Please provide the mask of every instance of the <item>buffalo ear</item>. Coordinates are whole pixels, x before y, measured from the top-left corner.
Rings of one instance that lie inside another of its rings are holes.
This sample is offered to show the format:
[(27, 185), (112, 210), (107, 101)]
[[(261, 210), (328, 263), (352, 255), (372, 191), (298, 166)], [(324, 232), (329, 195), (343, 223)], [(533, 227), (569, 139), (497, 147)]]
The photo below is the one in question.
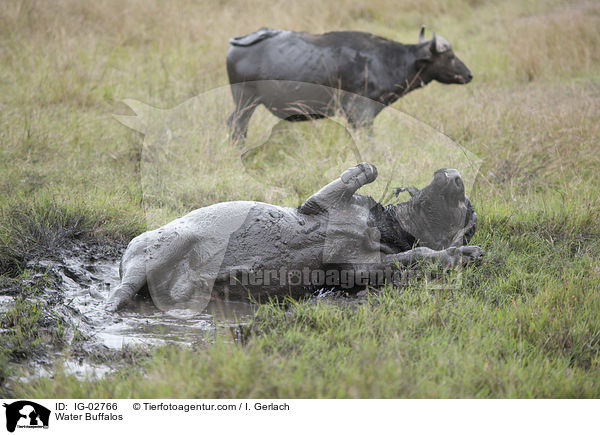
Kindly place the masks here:
[[(433, 37), (432, 41), (428, 44), (426, 44), (418, 49), (416, 62), (418, 67), (422, 66), (423, 64), (431, 61), (433, 56), (436, 52), (436, 39), (435, 32), (433, 32)], [(421, 33), (424, 34), (424, 26)], [(421, 39), (421, 34), (420, 37)]]
[(419, 35), (418, 40), (419, 44), (424, 42), (425, 40), (425, 25), (422, 25)]
[(424, 66), (432, 61), (432, 57), (430, 53), (429, 54), (427, 49), (427, 53), (420, 53), (420, 56), (416, 59), (415, 64), (417, 68), (426, 67)]
[(432, 61), (433, 55), (430, 50), (430, 47), (428, 43), (427, 45), (419, 49), (416, 55), (416, 59), (415, 61), (417, 68), (419, 68)]

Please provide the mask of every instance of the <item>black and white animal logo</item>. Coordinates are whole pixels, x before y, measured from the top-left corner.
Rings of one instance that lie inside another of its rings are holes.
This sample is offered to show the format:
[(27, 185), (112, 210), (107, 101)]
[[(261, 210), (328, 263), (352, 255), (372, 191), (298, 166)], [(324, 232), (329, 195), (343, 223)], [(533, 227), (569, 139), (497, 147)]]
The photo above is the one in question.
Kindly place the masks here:
[(6, 427), (9, 432), (14, 432), (16, 428), (48, 428), (51, 411), (43, 406), (31, 401), (22, 400), (8, 404), (4, 404), (6, 416)]

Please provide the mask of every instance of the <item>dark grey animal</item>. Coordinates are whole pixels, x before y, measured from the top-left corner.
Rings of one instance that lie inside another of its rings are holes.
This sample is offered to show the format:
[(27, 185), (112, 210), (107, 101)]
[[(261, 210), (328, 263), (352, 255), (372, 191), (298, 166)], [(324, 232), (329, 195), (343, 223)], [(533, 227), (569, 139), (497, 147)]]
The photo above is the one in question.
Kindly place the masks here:
[(381, 110), (412, 90), (422, 87), (434, 80), (447, 84), (466, 84), (472, 80), (472, 74), (462, 61), (455, 56), (448, 41), (434, 34), (431, 40), (424, 40), (424, 26), (420, 32), (418, 44), (403, 44), (367, 33), (354, 31), (340, 31), (317, 35), (265, 28), (248, 35), (231, 39), (227, 55), (227, 70), (236, 108), (228, 119), (234, 139), (245, 137), (249, 120), (258, 105), (263, 104), (276, 116), (291, 121), (298, 121), (332, 116), (339, 108), (354, 127), (371, 127), (373, 119)]
[[(479, 259), (483, 252), (478, 246), (466, 246), (476, 229), (476, 214), (465, 193), (460, 173), (453, 169), (441, 169), (436, 171), (432, 182), (422, 190), (412, 189), (410, 201), (383, 206), (369, 197), (354, 193), (362, 186), (375, 180), (377, 176), (376, 168), (365, 162), (343, 172), (341, 176), (311, 196), (298, 208), (282, 207), (264, 203), (248, 201), (225, 202), (198, 209), (160, 228), (142, 234), (131, 241), (123, 257), (121, 265), (121, 283), (109, 296), (108, 309), (115, 310), (121, 307), (144, 287), (148, 286), (154, 302), (159, 307), (185, 306), (186, 302), (199, 296), (206, 301), (210, 297), (236, 299), (290, 295), (295, 297), (327, 287), (345, 287), (362, 288), (366, 285), (383, 285), (382, 274), (400, 265), (409, 266), (420, 260), (434, 261), (449, 267)], [(338, 281), (345, 276), (346, 283)]]

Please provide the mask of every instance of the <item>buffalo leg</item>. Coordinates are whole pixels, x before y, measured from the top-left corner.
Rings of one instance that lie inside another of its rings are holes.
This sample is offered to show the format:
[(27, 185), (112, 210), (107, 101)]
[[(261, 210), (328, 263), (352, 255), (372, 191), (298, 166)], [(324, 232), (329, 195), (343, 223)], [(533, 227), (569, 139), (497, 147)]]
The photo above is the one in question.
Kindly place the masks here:
[(349, 123), (354, 130), (362, 129), (367, 131), (368, 134), (372, 136), (373, 132), (373, 122), (378, 113), (385, 107), (384, 105), (375, 101), (369, 100), (363, 97), (356, 96), (353, 100), (347, 101), (344, 107), (344, 113), (345, 113)]
[(122, 261), (121, 282), (119, 286), (112, 290), (107, 300), (106, 307), (108, 311), (116, 311), (122, 307), (137, 294), (140, 290), (147, 282), (147, 273), (145, 250), (147, 243), (146, 238), (139, 238), (132, 241), (125, 254)]
[(384, 280), (391, 268), (398, 268), (409, 267), (421, 262), (436, 263), (448, 268), (455, 267), (462, 264), (466, 264), (480, 260), (483, 255), (483, 250), (476, 246), (450, 247), (444, 250), (437, 251), (424, 247), (419, 247), (402, 253), (386, 255), (383, 257), (383, 261), (375, 263), (347, 265), (347, 267), (353, 269), (354, 275), (354, 282), (376, 286), (383, 285)]
[(357, 165), (344, 171), (339, 178), (333, 181), (308, 198), (299, 208), (302, 213), (309, 214), (315, 214), (342, 205), (342, 202), (347, 202), (358, 189), (366, 184), (373, 182), (377, 176), (377, 169), (372, 165), (364, 162)]
[(257, 98), (246, 92), (245, 88), (247, 87), (242, 84), (232, 85), (232, 92), (235, 108), (228, 118), (228, 123), (232, 140), (236, 142), (245, 140), (249, 121), (258, 104), (260, 104)]
[(454, 267), (463, 264), (468, 264), (480, 260), (483, 255), (483, 250), (477, 246), (462, 246), (458, 247), (452, 247), (438, 251), (423, 247), (419, 247), (402, 253), (386, 255), (383, 260), (386, 266), (397, 263), (404, 266), (409, 266), (421, 261), (437, 263), (445, 267)]

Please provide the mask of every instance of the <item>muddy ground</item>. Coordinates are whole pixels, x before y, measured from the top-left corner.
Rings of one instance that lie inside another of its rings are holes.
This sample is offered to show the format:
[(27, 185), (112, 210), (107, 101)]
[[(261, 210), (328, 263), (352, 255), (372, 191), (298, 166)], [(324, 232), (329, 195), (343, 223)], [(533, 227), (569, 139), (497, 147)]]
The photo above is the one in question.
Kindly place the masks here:
[[(40, 375), (50, 375), (59, 367), (80, 377), (100, 377), (124, 365), (147, 355), (152, 346), (174, 344), (201, 348), (212, 342), (217, 334), (222, 334), (226, 339), (244, 342), (256, 307), (246, 302), (211, 302), (205, 311), (189, 318), (177, 318), (156, 308), (149, 296), (137, 296), (127, 308), (117, 313), (109, 313), (104, 308), (104, 302), (111, 289), (119, 283), (119, 261), (126, 247), (125, 243), (69, 240), (63, 247), (43, 252), (32, 252), (30, 260), (25, 259), (19, 276), (0, 275), (0, 337), (3, 361), (0, 379), (8, 389), (11, 382), (21, 382)], [(343, 292), (328, 291), (313, 295), (310, 301), (325, 301), (350, 307), (365, 301), (365, 292), (350, 296)]]
[(17, 277), (0, 276), (0, 325), (2, 356), (6, 362), (5, 369), (17, 365), (24, 369), (23, 377), (51, 373), (58, 361), (65, 369), (82, 376), (100, 376), (119, 366), (119, 364), (146, 352), (149, 346), (173, 343), (193, 346), (209, 342), (217, 331), (247, 323), (252, 317), (252, 305), (245, 303), (211, 304), (206, 311), (187, 319), (175, 318), (157, 309), (149, 297), (138, 296), (129, 307), (116, 314), (104, 310), (103, 303), (111, 288), (119, 283), (119, 260), (126, 246), (121, 243), (70, 242), (68, 247), (39, 255), (25, 262), (23, 270)]

